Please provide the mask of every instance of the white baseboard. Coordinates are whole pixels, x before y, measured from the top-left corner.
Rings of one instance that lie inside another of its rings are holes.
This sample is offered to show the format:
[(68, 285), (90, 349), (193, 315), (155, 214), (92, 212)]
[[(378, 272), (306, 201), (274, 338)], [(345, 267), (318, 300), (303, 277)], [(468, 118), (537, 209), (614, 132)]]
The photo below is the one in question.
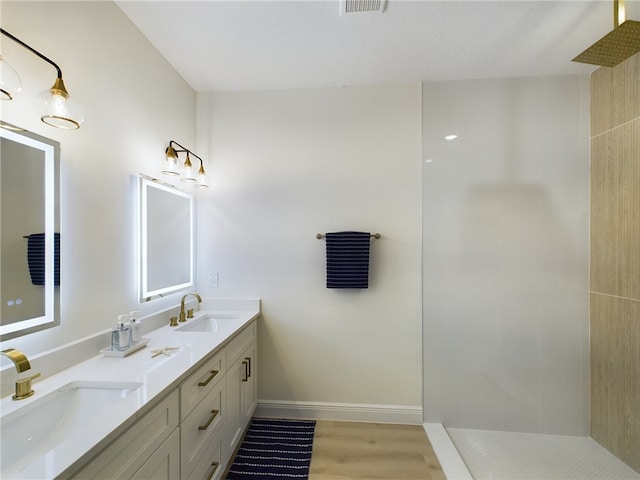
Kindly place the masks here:
[(285, 401), (270, 400), (258, 400), (255, 416), (269, 417), (343, 421), (420, 425), (423, 421), (423, 412), (420, 406), (381, 405), (373, 404), (344, 404), (340, 403)]

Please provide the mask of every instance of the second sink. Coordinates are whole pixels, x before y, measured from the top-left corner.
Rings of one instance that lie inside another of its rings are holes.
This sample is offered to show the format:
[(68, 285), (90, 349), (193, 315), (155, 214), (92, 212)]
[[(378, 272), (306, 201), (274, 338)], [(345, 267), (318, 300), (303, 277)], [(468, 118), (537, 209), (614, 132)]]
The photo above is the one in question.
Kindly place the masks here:
[(219, 324), (219, 320), (226, 319), (233, 319), (238, 318), (237, 315), (213, 314), (215, 315), (205, 315), (195, 319), (188, 321), (175, 329), (176, 331), (201, 332), (217, 332), (220, 326)]

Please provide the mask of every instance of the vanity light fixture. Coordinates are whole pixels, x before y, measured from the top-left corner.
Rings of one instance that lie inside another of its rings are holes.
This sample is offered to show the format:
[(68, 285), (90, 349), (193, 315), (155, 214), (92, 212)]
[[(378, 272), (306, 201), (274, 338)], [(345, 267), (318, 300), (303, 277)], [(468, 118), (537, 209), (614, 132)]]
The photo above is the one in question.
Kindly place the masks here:
[(11, 100), (22, 90), (22, 83), (19, 75), (11, 65), (0, 55), (0, 97), (3, 100)]
[[(54, 67), (57, 72), (57, 76), (52, 87), (42, 92), (39, 96), (42, 109), (41, 116), (41, 120), (45, 123), (57, 128), (73, 130), (79, 128), (84, 119), (80, 105), (71, 98), (65, 87), (62, 77), (62, 72), (59, 66), (54, 62), (33, 48), (5, 30), (0, 28), (0, 32), (4, 35), (28, 50)], [(11, 100), (15, 94), (19, 92), (21, 85), (15, 90), (8, 90), (5, 94), (5, 81), (10, 82), (9, 77), (5, 77), (9, 69), (4, 68), (9, 65), (0, 57), (2, 61), (2, 99)], [(15, 70), (12, 69), (16, 76)]]
[[(165, 151), (165, 159), (164, 166), (162, 170), (162, 174), (173, 176), (181, 176), (180, 180), (186, 183), (190, 183), (199, 188), (209, 188), (207, 182), (205, 170), (203, 164), (203, 160), (193, 152), (176, 142), (171, 140)], [(200, 162), (200, 166), (197, 173), (197, 178), (194, 172), (194, 168), (191, 162), (190, 156), (197, 158)], [(181, 168), (178, 156), (179, 153), (186, 153), (186, 158)]]

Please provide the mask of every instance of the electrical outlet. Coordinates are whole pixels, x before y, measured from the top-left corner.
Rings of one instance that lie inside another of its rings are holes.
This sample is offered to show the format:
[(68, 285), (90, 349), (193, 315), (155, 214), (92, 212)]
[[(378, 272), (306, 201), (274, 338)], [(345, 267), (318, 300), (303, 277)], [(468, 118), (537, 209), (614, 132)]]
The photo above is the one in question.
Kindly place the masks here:
[(218, 287), (218, 272), (210, 272), (208, 276), (209, 286), (209, 287), (216, 288)]

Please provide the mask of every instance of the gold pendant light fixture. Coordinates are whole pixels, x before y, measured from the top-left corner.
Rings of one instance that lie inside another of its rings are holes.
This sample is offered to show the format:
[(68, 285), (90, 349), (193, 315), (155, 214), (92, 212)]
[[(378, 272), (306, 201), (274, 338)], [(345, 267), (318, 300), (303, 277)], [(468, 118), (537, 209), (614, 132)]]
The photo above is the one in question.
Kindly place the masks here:
[(640, 52), (640, 21), (628, 20), (625, 21), (626, 15), (625, 11), (624, 0), (614, 0), (614, 30), (605, 36), (572, 60), (572, 61), (597, 65), (600, 66), (613, 67), (630, 57)]
[[(48, 125), (63, 129), (78, 129), (84, 119), (80, 105), (71, 98), (64, 84), (60, 67), (54, 62), (24, 42), (5, 30), (0, 28), (1, 33), (53, 66), (57, 72), (57, 76), (52, 87), (42, 92), (39, 96), (41, 107), (41, 120)], [(0, 55), (0, 73), (1, 77), (0, 96), (3, 100), (12, 100), (21, 89), (21, 80), (17, 73)]]
[[(171, 140), (165, 151), (165, 159), (162, 171), (163, 174), (171, 176), (180, 176), (182, 182), (193, 184), (196, 188), (209, 188), (204, 167), (202, 158), (201, 158), (193, 152), (176, 142)], [(196, 176), (191, 160), (190, 155), (196, 158), (201, 162)], [(181, 166), (178, 156), (179, 153), (186, 153), (186, 159)]]

